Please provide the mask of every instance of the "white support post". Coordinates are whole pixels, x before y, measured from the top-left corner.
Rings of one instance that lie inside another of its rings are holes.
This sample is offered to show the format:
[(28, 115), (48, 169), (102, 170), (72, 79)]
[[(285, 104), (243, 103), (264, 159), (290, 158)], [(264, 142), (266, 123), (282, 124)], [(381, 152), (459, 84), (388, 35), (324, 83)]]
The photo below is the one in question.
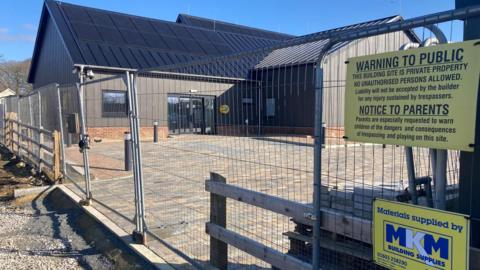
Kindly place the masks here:
[(91, 191), (90, 174), (89, 157), (88, 153), (89, 145), (89, 139), (86, 130), (85, 110), (84, 97), (84, 69), (82, 65), (79, 72), (80, 82), (76, 84), (77, 86), (79, 102), (80, 112), (81, 132), (79, 145), (83, 154), (84, 172), (85, 182), (85, 187), (86, 199), (81, 203), (84, 205), (90, 205), (91, 203), (92, 195)]
[[(62, 172), (65, 177), (67, 174), (66, 166), (65, 153), (64, 133), (63, 126), (63, 125), (62, 105), (61, 100), (60, 89), (58, 84), (56, 84), (57, 99), (58, 105), (58, 117), (59, 119), (60, 137), (61, 148), (60, 146), (61, 154), (61, 158)], [(40, 100), (40, 95), (39, 97), (39, 102)]]
[[(43, 161), (42, 155), (43, 153), (41, 145), (43, 145), (43, 133), (39, 131), (37, 131), (38, 137), (39, 146), (38, 147), (39, 167), (38, 169), (41, 171), (42, 167), (42, 159)], [(38, 95), (38, 128), (41, 129), (43, 128), (42, 123), (42, 105), (41, 92), (39, 91), (37, 91)]]
[(138, 112), (137, 75), (126, 71), (127, 81), (126, 79), (127, 87), (127, 91), (129, 103), (129, 108), (128, 110), (129, 114), (132, 151), (133, 157), (135, 197), (135, 218), (136, 228), (133, 234), (134, 240), (145, 245), (146, 241), (146, 233), (145, 235), (146, 227), (145, 216), (144, 195), (143, 176), (142, 165), (141, 150), (139, 133), (140, 125), (139, 126)]

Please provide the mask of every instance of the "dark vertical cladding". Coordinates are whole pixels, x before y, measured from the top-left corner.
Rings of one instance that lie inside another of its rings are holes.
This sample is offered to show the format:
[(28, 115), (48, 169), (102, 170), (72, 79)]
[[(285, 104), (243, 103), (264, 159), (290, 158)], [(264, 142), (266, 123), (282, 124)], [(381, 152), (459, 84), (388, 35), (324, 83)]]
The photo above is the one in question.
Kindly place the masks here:
[(72, 73), (73, 63), (66, 49), (59, 33), (50, 17), (48, 17), (45, 26), (45, 32), (38, 51), (36, 66), (32, 67), (36, 70), (32, 81), (34, 89), (51, 83), (65, 84), (76, 82), (76, 76)]
[[(314, 115), (314, 65), (310, 63), (301, 65), (274, 67), (256, 71), (258, 78), (261, 78), (262, 87), (262, 106), (265, 112), (262, 116), (262, 124), (266, 129), (267, 133), (269, 128), (278, 132), (298, 134), (307, 134), (309, 135), (313, 133)], [(273, 104), (274, 108), (274, 115), (267, 115), (267, 107)], [(266, 104), (272, 100), (270, 105)]]

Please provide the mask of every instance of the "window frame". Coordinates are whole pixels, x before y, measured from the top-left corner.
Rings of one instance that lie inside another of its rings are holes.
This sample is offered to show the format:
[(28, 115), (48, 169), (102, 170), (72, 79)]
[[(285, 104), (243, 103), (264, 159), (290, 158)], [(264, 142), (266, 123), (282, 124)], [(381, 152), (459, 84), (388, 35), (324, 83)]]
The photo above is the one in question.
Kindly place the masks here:
[[(129, 102), (128, 101), (128, 95), (127, 91), (119, 90), (103, 89), (101, 93), (102, 97), (101, 99), (102, 101), (101, 107), (102, 109), (102, 117), (107, 118), (126, 118), (128, 115)], [(125, 99), (125, 110), (113, 112), (106, 111), (105, 108), (105, 94), (108, 93), (112, 93), (117, 94), (119, 93), (124, 95)]]

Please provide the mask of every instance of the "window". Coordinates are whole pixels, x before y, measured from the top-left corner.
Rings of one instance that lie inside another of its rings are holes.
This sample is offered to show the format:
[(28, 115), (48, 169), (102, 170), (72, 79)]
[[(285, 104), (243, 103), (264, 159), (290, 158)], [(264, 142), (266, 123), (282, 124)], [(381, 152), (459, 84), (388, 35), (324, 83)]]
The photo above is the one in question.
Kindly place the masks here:
[(127, 103), (128, 105), (127, 98), (127, 91), (109, 90), (102, 90), (102, 117), (126, 117), (128, 108)]

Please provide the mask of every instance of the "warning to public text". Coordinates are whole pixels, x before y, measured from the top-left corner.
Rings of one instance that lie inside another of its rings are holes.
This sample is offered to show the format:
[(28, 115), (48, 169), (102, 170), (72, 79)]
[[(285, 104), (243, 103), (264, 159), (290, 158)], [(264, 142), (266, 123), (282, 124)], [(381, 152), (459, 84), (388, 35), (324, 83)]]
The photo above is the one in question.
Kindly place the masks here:
[(345, 108), (345, 135), (347, 140), (385, 144), (389, 144), (469, 151), (473, 151), (475, 131), (476, 106), (480, 67), (480, 41), (476, 40), (381, 54), (353, 58), (348, 60)]

